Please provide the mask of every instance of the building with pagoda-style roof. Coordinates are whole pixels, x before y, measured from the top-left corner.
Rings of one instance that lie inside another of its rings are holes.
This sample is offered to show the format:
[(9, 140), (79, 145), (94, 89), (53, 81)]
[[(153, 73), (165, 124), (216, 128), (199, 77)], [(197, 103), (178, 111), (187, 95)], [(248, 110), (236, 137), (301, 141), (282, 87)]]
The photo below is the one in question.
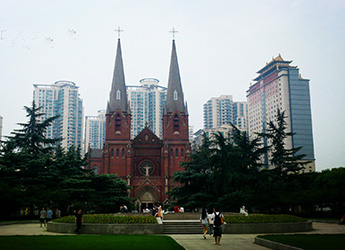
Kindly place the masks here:
[[(250, 135), (254, 136), (258, 133), (267, 132), (267, 123), (271, 121), (275, 121), (278, 109), (285, 111), (286, 119), (286, 132), (293, 132), (292, 136), (285, 139), (285, 144), (287, 149), (302, 147), (298, 154), (305, 154), (304, 160), (311, 162), (305, 166), (302, 172), (311, 172), (315, 171), (315, 162), (313, 141), (312, 122), (309, 83), (309, 79), (304, 79), (299, 72), (299, 67), (290, 65), (293, 61), (285, 61), (280, 54), (274, 58), (256, 73), (260, 74), (254, 79), (255, 83), (251, 84), (247, 92), (248, 116), (248, 130)], [(264, 161), (265, 165), (269, 167), (270, 153), (266, 153)], [(264, 145), (268, 146), (270, 142), (264, 139)]]

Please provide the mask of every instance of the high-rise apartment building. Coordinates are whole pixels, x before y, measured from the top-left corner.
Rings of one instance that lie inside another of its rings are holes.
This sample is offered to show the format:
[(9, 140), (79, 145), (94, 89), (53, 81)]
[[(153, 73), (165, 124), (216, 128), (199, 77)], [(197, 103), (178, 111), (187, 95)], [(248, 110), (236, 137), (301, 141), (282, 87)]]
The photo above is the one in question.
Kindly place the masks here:
[[(287, 132), (291, 131), (294, 135), (286, 139), (285, 143), (287, 148), (291, 148), (302, 147), (298, 154), (306, 154), (305, 160), (309, 160), (313, 163), (308, 165), (306, 171), (315, 171), (315, 164), (312, 127), (311, 111), (309, 85), (309, 79), (303, 79), (299, 73), (299, 69), (295, 66), (290, 65), (291, 61), (286, 61), (279, 55), (256, 73), (260, 75), (254, 79), (255, 83), (251, 85), (247, 91), (247, 98), (249, 117), (248, 127), (250, 136), (258, 132), (266, 132), (266, 127), (268, 122), (273, 121), (277, 113), (277, 109), (285, 111), (287, 126)], [(269, 155), (267, 155), (264, 163), (268, 163)], [(264, 141), (265, 144), (269, 143)]]
[(206, 102), (203, 106), (204, 120), (204, 127), (205, 129), (210, 128), (219, 127), (224, 124), (228, 124), (233, 121), (233, 97), (230, 95), (221, 95), (220, 97), (216, 98), (212, 98)]
[(106, 110), (99, 110), (97, 116), (86, 116), (85, 121), (85, 152), (89, 152), (89, 148), (92, 149), (101, 149), (103, 148), (103, 144), (105, 140), (106, 126)]
[(233, 102), (233, 99), (232, 95), (222, 95), (217, 98), (212, 98), (206, 102), (203, 106), (204, 122), (204, 129), (218, 128), (225, 124), (229, 124), (231, 123), (237, 126), (240, 130), (247, 131), (247, 102)]
[(248, 127), (247, 125), (248, 119), (248, 107), (247, 102), (234, 102), (233, 105), (233, 124), (237, 126), (237, 128), (243, 131), (247, 131)]
[(3, 118), (4, 117), (0, 116), (0, 142), (2, 139), (2, 128), (3, 124), (2, 126), (3, 122)]
[(78, 91), (79, 87), (74, 83), (70, 81), (58, 81), (53, 84), (34, 84), (33, 99), (37, 106), (42, 106), (42, 111), (45, 115), (40, 117), (41, 121), (53, 116), (59, 115), (59, 116), (48, 129), (46, 133), (47, 138), (64, 138), (61, 143), (62, 147), (67, 148), (73, 146), (82, 146), (83, 122), (83, 103)]
[(128, 99), (130, 103), (130, 107), (132, 116), (131, 127), (131, 137), (132, 139), (139, 134), (139, 133), (143, 128), (147, 127), (153, 132), (161, 138), (162, 138), (162, 127), (163, 111), (167, 92), (167, 88), (159, 85), (159, 80), (152, 78), (145, 78), (140, 80), (140, 86), (127, 86), (127, 91)]

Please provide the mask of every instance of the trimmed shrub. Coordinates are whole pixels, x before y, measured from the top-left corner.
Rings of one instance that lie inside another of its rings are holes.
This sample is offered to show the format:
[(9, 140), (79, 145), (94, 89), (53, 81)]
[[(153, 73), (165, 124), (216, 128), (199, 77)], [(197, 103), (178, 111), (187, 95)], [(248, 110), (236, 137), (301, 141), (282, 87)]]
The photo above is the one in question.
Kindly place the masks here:
[[(157, 223), (156, 219), (155, 217), (145, 216), (124, 216), (120, 215), (104, 214), (84, 214), (83, 217), (83, 223), (107, 224), (153, 224)], [(64, 217), (53, 220), (53, 222), (70, 223), (75, 223), (75, 217), (73, 216), (68, 216)]]
[(225, 219), (224, 217), (226, 223), (279, 223), (298, 222), (303, 222), (307, 221), (306, 219), (291, 215), (281, 214), (267, 215), (269, 214), (252, 214), (248, 216), (239, 215), (237, 216), (225, 216)]

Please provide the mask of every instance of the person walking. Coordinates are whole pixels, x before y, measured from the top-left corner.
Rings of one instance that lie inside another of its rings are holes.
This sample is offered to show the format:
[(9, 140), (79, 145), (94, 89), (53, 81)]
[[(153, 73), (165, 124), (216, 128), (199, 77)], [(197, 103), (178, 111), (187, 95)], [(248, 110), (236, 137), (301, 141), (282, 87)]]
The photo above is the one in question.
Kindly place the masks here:
[(44, 207), (43, 207), (41, 211), (40, 212), (40, 226), (41, 228), (43, 223), (44, 225), (45, 226), (46, 226), (46, 222), (45, 222), (47, 215), (47, 213)]
[(77, 227), (75, 231), (75, 234), (80, 234), (80, 230), (82, 225), (83, 220), (82, 217), (82, 211), (80, 208), (75, 216), (75, 223)]
[(159, 204), (157, 204), (158, 208), (157, 209), (156, 217), (158, 217), (162, 219), (163, 221), (163, 217), (162, 206)]
[(202, 225), (203, 231), (203, 238), (206, 239), (206, 236), (208, 228), (209, 223), (208, 216), (207, 217), (206, 209), (204, 208), (202, 208), (202, 211), (200, 215), (200, 224)]
[(55, 218), (60, 218), (61, 216), (61, 211), (57, 208), (56, 207), (55, 214)]
[(209, 230), (209, 234), (212, 235), (213, 235), (214, 223), (214, 219), (212, 215), (213, 215), (213, 209), (208, 209), (208, 214)]
[(222, 234), (222, 225), (224, 222), (224, 217), (222, 213), (221, 213), (219, 208), (215, 208), (215, 212), (214, 212), (212, 217), (214, 218), (214, 233), (215, 243), (216, 245), (220, 245), (220, 241)]
[(49, 208), (47, 208), (47, 212), (46, 221), (47, 223), (51, 221), (53, 216), (53, 211)]

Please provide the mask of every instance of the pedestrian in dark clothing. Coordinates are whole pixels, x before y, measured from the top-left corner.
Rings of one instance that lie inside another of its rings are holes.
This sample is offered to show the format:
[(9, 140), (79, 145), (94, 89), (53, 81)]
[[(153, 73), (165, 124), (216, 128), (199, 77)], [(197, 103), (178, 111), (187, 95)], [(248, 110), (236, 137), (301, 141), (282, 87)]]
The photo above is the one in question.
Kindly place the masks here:
[(222, 213), (221, 213), (219, 208), (215, 208), (215, 211), (212, 216), (214, 219), (214, 233), (215, 243), (216, 245), (220, 245), (220, 241), (222, 234), (222, 225), (224, 222), (224, 217)]
[(40, 210), (40, 226), (41, 228), (43, 223), (44, 225), (45, 227), (46, 225), (45, 221), (47, 216), (47, 212), (46, 212), (45, 208), (42, 208), (41, 212)]
[(82, 217), (82, 211), (80, 208), (75, 216), (75, 222), (77, 227), (75, 231), (75, 234), (80, 234), (80, 230), (82, 225), (83, 220)]

